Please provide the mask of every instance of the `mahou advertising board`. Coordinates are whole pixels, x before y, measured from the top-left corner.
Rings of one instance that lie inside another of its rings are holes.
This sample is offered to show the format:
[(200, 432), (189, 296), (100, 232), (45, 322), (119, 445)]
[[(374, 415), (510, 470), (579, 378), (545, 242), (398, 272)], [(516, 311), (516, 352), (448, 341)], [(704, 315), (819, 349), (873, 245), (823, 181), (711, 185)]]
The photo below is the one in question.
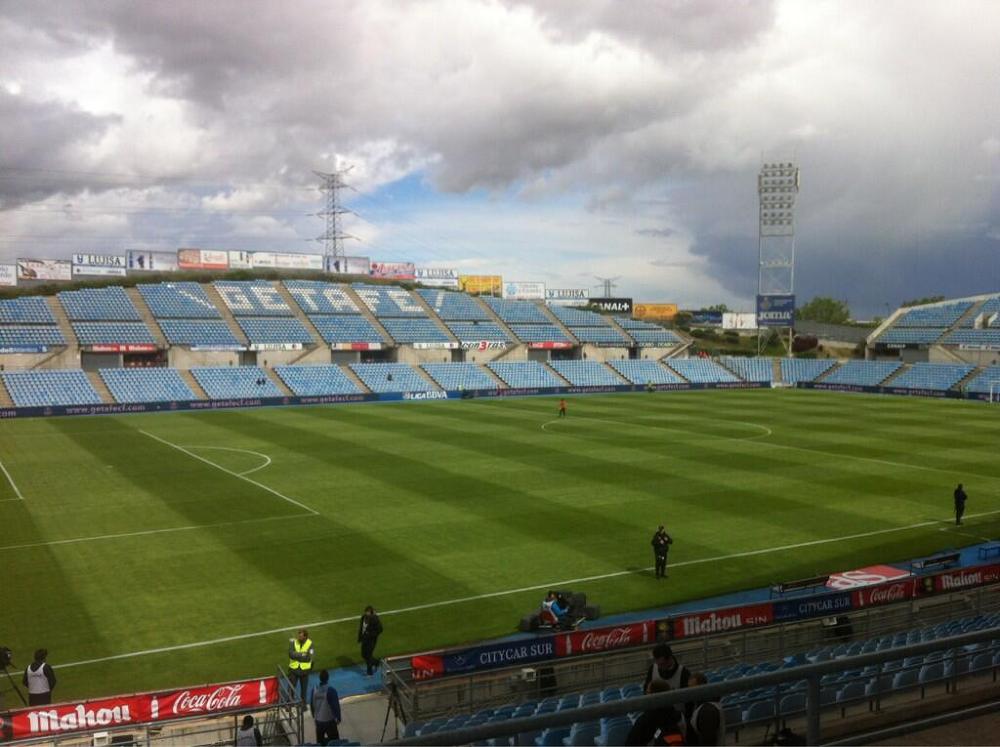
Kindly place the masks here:
[(0, 718), (0, 739), (15, 740), (62, 735), (89, 730), (148, 724), (191, 717), (208, 716), (234, 711), (248, 710), (277, 703), (279, 695), (277, 677), (266, 678), (204, 686), (164, 692), (134, 694), (103, 699), (56, 704), (12, 711)]

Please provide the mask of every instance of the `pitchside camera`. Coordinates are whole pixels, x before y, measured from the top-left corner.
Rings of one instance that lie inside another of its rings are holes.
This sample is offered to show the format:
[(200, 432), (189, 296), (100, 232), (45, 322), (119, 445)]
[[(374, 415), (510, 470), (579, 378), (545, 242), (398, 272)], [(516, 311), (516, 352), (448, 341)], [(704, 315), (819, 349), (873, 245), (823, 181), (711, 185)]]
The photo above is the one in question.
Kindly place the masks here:
[(0, 646), (0, 667), (8, 667), (13, 666), (13, 651), (8, 647)]

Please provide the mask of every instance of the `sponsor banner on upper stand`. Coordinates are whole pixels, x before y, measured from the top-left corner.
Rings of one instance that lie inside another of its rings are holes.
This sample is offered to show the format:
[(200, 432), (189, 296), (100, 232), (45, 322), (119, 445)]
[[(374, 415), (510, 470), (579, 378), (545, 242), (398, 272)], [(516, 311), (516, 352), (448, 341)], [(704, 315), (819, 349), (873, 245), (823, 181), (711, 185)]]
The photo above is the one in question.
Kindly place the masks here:
[(331, 343), (331, 350), (361, 351), (372, 350), (381, 350), (383, 347), (382, 343), (358, 342), (349, 342), (345, 343)]
[(758, 327), (789, 327), (794, 326), (795, 296), (787, 293), (782, 295), (758, 295), (756, 314)]
[(133, 344), (103, 344), (87, 345), (81, 346), (81, 350), (87, 352), (103, 353), (134, 352), (154, 352), (158, 350), (158, 346), (154, 344)]
[(708, 635), (742, 628), (772, 624), (775, 620), (772, 602), (763, 603), (725, 609), (695, 613), (670, 619), (668, 623), (669, 636), (675, 639)]
[(503, 278), (499, 275), (459, 275), (459, 287), (462, 291), (473, 294), (481, 294), (498, 296), (502, 294), (503, 288)]
[(370, 275), (371, 261), (369, 257), (326, 257), (325, 266), (325, 270), (330, 273), (336, 274)]
[(48, 351), (48, 347), (43, 345), (8, 345), (0, 347), (0, 354), (33, 353), (44, 353)]
[(630, 298), (616, 298), (606, 297), (604, 298), (594, 298), (590, 299), (589, 304), (601, 311), (606, 312), (620, 314), (633, 314), (633, 300)]
[(462, 350), (478, 350), (482, 351), (489, 350), (497, 350), (506, 349), (508, 345), (507, 341), (485, 340), (478, 341), (462, 341), (460, 344)]
[(265, 252), (254, 252), (248, 253), (252, 268), (298, 269), (323, 270), (324, 259), (322, 255), (295, 253)]
[(253, 267), (252, 256), (252, 252), (231, 250), (227, 252), (228, 256), (229, 269), (249, 269)]
[(457, 349), (460, 347), (460, 343), (448, 341), (442, 341), (440, 342), (419, 342), (411, 343), (411, 346), (415, 349)]
[(545, 299), (547, 304), (553, 305), (585, 305), (589, 302), (590, 294), (589, 289), (584, 288), (570, 289), (557, 289), (547, 288), (545, 291)]
[(415, 277), (416, 281), (426, 286), (448, 288), (459, 288), (459, 273), (457, 269), (445, 268), (428, 268), (418, 267), (415, 271)]
[(569, 342), (555, 341), (545, 341), (541, 342), (531, 342), (527, 343), (527, 348), (538, 349), (567, 349), (573, 347), (573, 343)]
[(678, 312), (678, 308), (677, 304), (669, 303), (635, 303), (632, 312), (634, 318), (642, 320), (673, 320), (676, 316)]
[(700, 310), (688, 312), (691, 314), (691, 324), (716, 326), (722, 324), (723, 316), (723, 312), (719, 311)]
[(125, 276), (127, 269), (126, 255), (87, 254), (83, 253), (74, 253), (72, 257), (72, 275), (108, 276)]
[(77, 732), (171, 721), (170, 720), (250, 710), (277, 703), (279, 698), (277, 677), (259, 679), (162, 692), (145, 693), (33, 707), (15, 710), (5, 715), (8, 723), (7, 732), (13, 740), (65, 735)]
[(642, 622), (588, 630), (577, 631), (558, 635), (556, 639), (556, 656), (560, 657), (594, 653), (649, 644), (655, 642), (656, 630), (656, 623), (652, 620)]
[(962, 350), (977, 351), (989, 351), (1000, 350), (1000, 344), (961, 344), (957, 347)]
[(839, 593), (785, 600), (773, 602), (773, 613), (775, 622), (783, 622), (822, 616), (835, 616), (852, 608), (852, 596), (850, 592)]
[(519, 300), (544, 300), (546, 296), (545, 283), (533, 281), (509, 281), (503, 284), (503, 296), (506, 299)]
[(176, 252), (151, 251), (143, 250), (129, 250), (127, 254), (127, 270), (141, 272), (175, 272), (178, 268), (178, 257)]
[(17, 258), (17, 280), (66, 281), (72, 280), (72, 263), (67, 260), (53, 260)]
[(922, 577), (917, 580), (917, 595), (926, 595), (960, 590), (989, 584), (1000, 583), (1000, 564), (988, 564), (969, 567)]
[(0, 264), (0, 286), (16, 286), (17, 282), (17, 264)]
[(750, 312), (725, 312), (722, 316), (722, 327), (726, 330), (752, 330), (757, 329), (757, 314)]
[(246, 349), (244, 346), (238, 344), (234, 345), (223, 345), (195, 345), (189, 346), (189, 350), (196, 352), (212, 352), (235, 351), (242, 351)]
[(372, 261), (370, 264), (370, 276), (378, 278), (404, 280), (415, 280), (415, 265), (411, 262), (386, 262)]
[(227, 251), (206, 250), (194, 248), (182, 248), (177, 251), (177, 264), (180, 269), (205, 270), (225, 270), (229, 268)]
[(826, 587), (838, 590), (845, 590), (885, 583), (885, 582), (904, 578), (911, 576), (909, 571), (887, 565), (876, 565), (850, 571), (846, 571), (832, 574), (827, 582)]
[(303, 343), (251, 343), (246, 349), (253, 351), (294, 351), (303, 349)]

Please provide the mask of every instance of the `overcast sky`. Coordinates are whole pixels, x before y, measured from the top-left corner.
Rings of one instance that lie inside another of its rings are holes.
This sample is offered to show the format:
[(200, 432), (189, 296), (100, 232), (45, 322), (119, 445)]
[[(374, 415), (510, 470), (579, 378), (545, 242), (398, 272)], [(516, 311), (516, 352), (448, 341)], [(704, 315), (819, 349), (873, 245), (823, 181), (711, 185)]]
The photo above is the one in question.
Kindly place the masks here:
[(800, 165), (796, 289), (801, 300), (825, 294), (848, 300), (858, 316), (880, 314), (909, 296), (1000, 292), (1000, 3), (954, 1), (849, 2), (701, 0), (374, 1), (0, 2), (0, 262), (19, 256), (66, 257), (73, 251), (116, 252), (131, 248), (213, 248), (318, 251), (320, 197), (312, 171), (351, 166), (349, 253), (547, 282), (550, 287), (592, 287), (595, 276), (618, 276), (618, 292), (640, 300), (749, 307), (756, 288), (756, 173), (763, 157), (794, 155)]

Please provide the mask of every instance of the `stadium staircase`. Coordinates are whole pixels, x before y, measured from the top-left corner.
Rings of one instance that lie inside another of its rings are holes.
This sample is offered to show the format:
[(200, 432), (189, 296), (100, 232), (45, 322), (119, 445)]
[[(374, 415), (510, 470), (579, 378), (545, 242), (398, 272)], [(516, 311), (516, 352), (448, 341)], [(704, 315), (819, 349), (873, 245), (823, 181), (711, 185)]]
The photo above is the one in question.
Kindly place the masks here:
[(551, 366), (547, 362), (538, 362), (550, 373), (560, 381), (563, 382), (562, 386), (572, 387), (574, 385)]
[(292, 311), (295, 318), (297, 318), (313, 339), (313, 347), (305, 348), (300, 355), (290, 361), (289, 364), (294, 364), (298, 362), (303, 358), (313, 353), (317, 347), (327, 349), (330, 347), (325, 341), (310, 319), (304, 312), (299, 304), (283, 284), (285, 283), (277, 282), (273, 284), (281, 297)]
[(481, 298), (477, 296), (473, 296), (478, 304), (484, 309), (488, 319), (494, 322), (500, 327), (513, 343), (496, 356), (492, 361), (502, 361), (508, 354), (517, 349), (523, 344), (507, 323), (503, 321), (497, 313)]
[(152, 334), (158, 347), (163, 350), (167, 349), (169, 346), (165, 336), (145, 301), (145, 299), (136, 287), (128, 287), (124, 290), (138, 311), (141, 319), (146, 325)]
[(944, 345), (935, 345), (935, 353), (942, 354), (947, 358), (949, 362), (957, 364), (968, 364), (969, 362), (958, 354), (948, 346)]
[(615, 317), (611, 315), (604, 316), (610, 327), (626, 337), (625, 338), (635, 344), (634, 339), (623, 326), (620, 325)]
[(983, 298), (975, 302), (949, 329), (959, 329), (964, 325), (966, 321), (973, 319), (979, 315), (981, 309), (988, 299)]
[(689, 349), (694, 343), (694, 339), (674, 328), (673, 332), (682, 342), (681, 344), (671, 349), (661, 360), (665, 360), (679, 357)]
[(903, 364), (895, 371), (879, 383), (879, 386), (891, 386), (891, 382), (913, 367), (909, 364)]
[(814, 379), (814, 382), (822, 382), (830, 376), (834, 372), (838, 370), (842, 365), (839, 361), (822, 374)]
[(209, 398), (207, 394), (195, 378), (188, 369), (178, 369), (178, 372), (181, 378), (197, 397), (202, 400), (208, 400)]
[[(388, 332), (368, 306), (356, 292), (352, 286), (346, 284), (341, 286), (347, 295), (351, 298), (355, 305), (360, 311), (362, 316), (367, 319), (383, 338), (385, 341), (393, 346), (397, 345), (396, 341)], [(363, 387), (363, 391), (368, 391), (367, 387)]]
[(240, 345), (249, 346), (249, 340), (243, 330), (237, 322), (229, 307), (225, 302), (212, 283), (203, 283), (202, 287), (208, 298), (221, 314), (221, 316)]
[(685, 383), (690, 383), (690, 381), (681, 373), (676, 370), (668, 364), (664, 364), (662, 361), (666, 359), (666, 355), (665, 358), (660, 360), (660, 364), (665, 366), (675, 375), (679, 378)]
[(431, 319), (447, 338), (450, 342), (459, 343), (460, 346), (460, 341), (457, 337), (447, 326), (434, 310), (420, 294), (411, 290), (409, 293), (419, 307), (424, 309), (429, 319)]
[[(70, 347), (78, 346), (76, 334), (62, 305), (54, 294), (53, 296), (48, 296), (46, 300), (59, 328)], [(34, 367), (40, 367), (40, 364)]]
[(783, 383), (783, 379), (781, 365), (781, 358), (772, 358), (772, 381), (775, 383)]
[(290, 389), (272, 367), (262, 367), (268, 377), (278, 388), (281, 392), (283, 396), (291, 397), (295, 396), (294, 392)]
[(552, 324), (558, 328), (564, 335), (576, 345), (580, 345), (582, 344), (566, 325), (552, 312), (548, 305), (544, 304), (539, 304), (543, 314), (549, 318)]
[(413, 365), (412, 367), (427, 383), (431, 391), (443, 391), (443, 389), (420, 365)]
[(0, 407), (15, 407), (14, 403), (6, 389), (5, 385), (0, 381)]
[(98, 371), (87, 371), (86, 374), (91, 384), (104, 403), (112, 404), (116, 402), (114, 397), (103, 380)]
[[(985, 369), (981, 367), (975, 367), (966, 376), (954, 384), (951, 389), (955, 391), (963, 391), (966, 385), (980, 375)], [(961, 363), (966, 363), (965, 361), (961, 361)]]
[(347, 365), (341, 365), (340, 368), (347, 378), (354, 382), (360, 391), (366, 394), (371, 393), (371, 390), (357, 374)]

